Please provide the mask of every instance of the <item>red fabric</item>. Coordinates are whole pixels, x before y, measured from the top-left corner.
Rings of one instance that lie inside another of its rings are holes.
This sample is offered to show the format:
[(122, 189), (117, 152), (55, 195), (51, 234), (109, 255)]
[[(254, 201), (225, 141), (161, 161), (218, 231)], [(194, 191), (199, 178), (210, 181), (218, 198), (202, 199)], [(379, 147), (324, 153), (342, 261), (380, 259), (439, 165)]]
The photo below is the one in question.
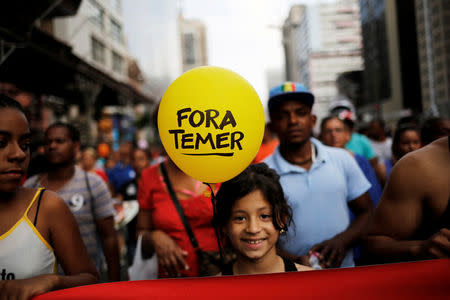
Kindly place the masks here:
[(101, 169), (95, 169), (94, 171), (97, 175), (101, 177), (105, 183), (108, 183), (108, 180), (106, 172)]
[(337, 269), (327, 270), (257, 275), (213, 277), (206, 278), (170, 279), (123, 282), (86, 286), (52, 292), (33, 298), (33, 300), (70, 300), (80, 299), (89, 300), (150, 299), (154, 300), (163, 299), (227, 300), (234, 299), (331, 299), (335, 300), (348, 299), (382, 300), (399, 299), (450, 299), (450, 259), (445, 259), (416, 262), (380, 265), (376, 266)]
[[(147, 210), (151, 210), (152, 223), (155, 228), (163, 231), (173, 238), (180, 247), (189, 253), (186, 259), (191, 270), (179, 272), (184, 276), (198, 276), (198, 268), (197, 257), (177, 211), (170, 196), (165, 187), (164, 181), (159, 172), (159, 165), (154, 165), (144, 170), (139, 183), (138, 194), (138, 201), (141, 209)], [(212, 205), (210, 197), (205, 197), (203, 194), (192, 198), (179, 200), (185, 214), (190, 224), (201, 249), (208, 251), (218, 251), (218, 247), (214, 229), (211, 224), (213, 214), (212, 209)], [(177, 190), (176, 184), (172, 183), (174, 189)], [(160, 277), (164, 277), (164, 274), (159, 273)]]
[(279, 140), (277, 139), (275, 139), (269, 142), (270, 143), (261, 144), (260, 148), (254, 160), (253, 159), (253, 163), (259, 163), (263, 161), (266, 158), (271, 155), (279, 144)]

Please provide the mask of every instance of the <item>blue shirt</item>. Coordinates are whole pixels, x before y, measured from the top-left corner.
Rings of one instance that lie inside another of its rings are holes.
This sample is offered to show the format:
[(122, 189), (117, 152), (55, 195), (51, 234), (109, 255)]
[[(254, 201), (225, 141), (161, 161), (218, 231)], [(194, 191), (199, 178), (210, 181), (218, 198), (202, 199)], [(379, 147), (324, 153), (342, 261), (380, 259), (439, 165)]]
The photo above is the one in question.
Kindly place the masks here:
[[(278, 146), (273, 155), (266, 159), (266, 163), (280, 175), (280, 181), (289, 205), (293, 211), (293, 221), (285, 236), (280, 236), (281, 247), (287, 252), (297, 255), (306, 255), (312, 246), (323, 241), (331, 238), (347, 229), (350, 223), (348, 203), (362, 195), (370, 188), (370, 184), (367, 180), (350, 153), (343, 149), (329, 147), (324, 145), (312, 137), (311, 141), (317, 149), (317, 158), (308, 171), (298, 166), (291, 164), (282, 157)], [(340, 267), (349, 267), (354, 266), (353, 251), (349, 249)]]
[(355, 154), (354, 158), (355, 158), (357, 162), (363, 173), (371, 185), (371, 187), (369, 190), (369, 194), (371, 198), (373, 204), (375, 207), (378, 203), (382, 193), (382, 188), (380, 184), (373, 168), (369, 161), (365, 158), (357, 154)]
[(108, 179), (111, 185), (114, 187), (115, 191), (119, 191), (124, 184), (127, 183), (135, 178), (136, 174), (134, 170), (131, 165), (123, 165), (123, 163), (119, 162), (111, 169), (107, 169), (106, 171)]
[[(380, 185), (372, 166), (369, 161), (365, 158), (355, 153), (354, 157), (365, 176), (372, 186), (369, 190), (369, 194), (371, 198), (374, 207), (376, 207), (381, 197), (382, 191), (381, 185)], [(364, 248), (361, 247), (361, 244), (357, 244), (354, 249), (354, 256), (355, 260), (359, 260), (364, 252)], [(351, 221), (353, 221), (355, 217), (350, 210)]]
[(350, 141), (348, 141), (345, 147), (352, 152), (356, 154), (360, 155), (364, 157), (368, 160), (370, 160), (376, 157), (375, 151), (374, 151), (369, 139), (364, 135), (357, 133), (352, 133)]

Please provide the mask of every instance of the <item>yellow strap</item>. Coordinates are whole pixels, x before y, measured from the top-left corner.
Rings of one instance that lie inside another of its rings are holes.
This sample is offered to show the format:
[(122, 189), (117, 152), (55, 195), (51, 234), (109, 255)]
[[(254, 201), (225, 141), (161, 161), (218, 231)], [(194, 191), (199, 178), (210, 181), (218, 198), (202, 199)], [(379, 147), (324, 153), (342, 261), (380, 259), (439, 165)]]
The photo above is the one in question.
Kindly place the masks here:
[(30, 203), (24, 214), (24, 216), (27, 216), (29, 210), (40, 193), (44, 188), (42, 187), (38, 189)]

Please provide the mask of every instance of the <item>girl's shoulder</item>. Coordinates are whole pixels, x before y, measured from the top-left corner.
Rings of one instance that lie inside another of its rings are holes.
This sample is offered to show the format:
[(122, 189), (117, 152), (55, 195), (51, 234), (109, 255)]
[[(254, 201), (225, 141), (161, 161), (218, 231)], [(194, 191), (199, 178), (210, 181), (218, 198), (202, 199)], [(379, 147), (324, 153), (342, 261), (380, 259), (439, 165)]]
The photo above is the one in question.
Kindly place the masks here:
[(65, 209), (67, 205), (65, 203), (60, 196), (56, 193), (47, 189), (22, 187), (21, 189), (24, 197), (30, 199), (26, 201), (31, 201), (34, 197), (34, 201), (33, 205), (37, 205), (39, 201), (39, 210), (44, 213), (47, 212), (52, 213), (62, 210), (60, 209)]

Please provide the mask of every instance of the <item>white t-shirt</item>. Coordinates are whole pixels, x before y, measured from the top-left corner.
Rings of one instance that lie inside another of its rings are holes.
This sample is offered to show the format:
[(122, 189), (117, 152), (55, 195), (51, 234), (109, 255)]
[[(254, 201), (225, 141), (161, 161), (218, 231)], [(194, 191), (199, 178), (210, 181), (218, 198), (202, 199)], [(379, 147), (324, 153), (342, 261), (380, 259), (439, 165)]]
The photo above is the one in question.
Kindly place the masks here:
[(391, 146), (392, 148), (392, 138), (388, 137), (387, 137), (385, 141), (381, 142), (376, 141), (371, 139), (370, 140), (372, 147), (378, 158), (379, 163), (383, 162), (387, 159), (391, 159), (392, 155)]

